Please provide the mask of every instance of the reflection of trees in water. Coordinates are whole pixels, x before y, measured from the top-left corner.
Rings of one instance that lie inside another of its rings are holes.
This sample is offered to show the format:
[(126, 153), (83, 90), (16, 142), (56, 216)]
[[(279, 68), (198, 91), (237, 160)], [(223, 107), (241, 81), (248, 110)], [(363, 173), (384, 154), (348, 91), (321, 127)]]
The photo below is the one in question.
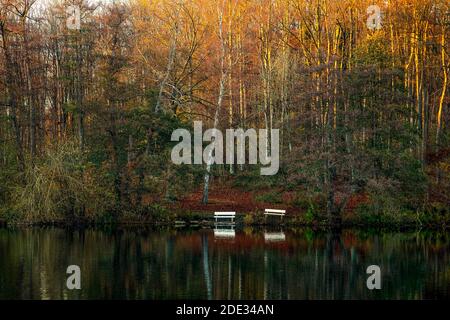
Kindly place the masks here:
[(202, 236), (202, 249), (203, 263), (204, 277), (206, 285), (207, 291), (207, 296), (208, 300), (212, 299), (212, 286), (210, 274), (209, 254), (208, 251), (208, 238), (204, 233)]
[[(126, 230), (107, 232), (88, 229), (84, 230), (43, 229), (31, 228), (10, 230), (0, 228), (0, 298), (116, 298), (139, 299), (195, 298), (234, 299), (339, 299), (362, 298), (449, 298), (450, 282), (449, 258), (450, 246), (449, 234), (443, 233), (373, 233), (358, 231), (344, 231), (340, 233), (318, 233), (308, 230), (286, 231), (286, 241), (277, 243), (265, 243), (262, 232), (238, 232), (232, 241), (215, 240), (211, 231), (143, 230)], [(82, 273), (82, 291), (70, 291), (65, 288), (66, 268), (71, 264), (80, 265)], [(366, 287), (366, 267), (372, 264), (381, 265), (383, 279), (381, 291), (369, 291)]]

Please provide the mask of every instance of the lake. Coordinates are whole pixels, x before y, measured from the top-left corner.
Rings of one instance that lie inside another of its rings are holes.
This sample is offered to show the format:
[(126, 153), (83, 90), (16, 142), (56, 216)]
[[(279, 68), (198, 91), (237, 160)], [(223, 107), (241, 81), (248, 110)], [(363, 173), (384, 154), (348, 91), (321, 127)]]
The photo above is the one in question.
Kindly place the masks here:
[[(34, 227), (30, 228), (0, 228), (0, 299), (450, 299), (450, 236), (448, 232), (423, 231), (409, 232), (387, 232), (360, 230), (344, 230), (337, 233), (304, 229), (271, 230), (250, 228), (239, 229), (141, 228), (127, 227), (104, 229), (87, 228), (83, 229), (43, 228)], [(369, 265), (377, 265), (381, 267), (382, 290), (369, 290), (366, 285), (367, 277), (366, 270)], [(81, 290), (69, 290), (66, 286), (67, 275), (66, 270), (69, 265), (78, 265), (81, 270)]]

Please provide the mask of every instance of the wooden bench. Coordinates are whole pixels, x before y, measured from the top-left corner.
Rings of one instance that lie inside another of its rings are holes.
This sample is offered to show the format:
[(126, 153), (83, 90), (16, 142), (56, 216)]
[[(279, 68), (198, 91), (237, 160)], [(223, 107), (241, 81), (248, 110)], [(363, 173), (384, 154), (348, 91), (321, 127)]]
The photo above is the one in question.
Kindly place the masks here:
[(264, 215), (268, 215), (281, 216), (281, 217), (285, 216), (286, 212), (286, 210), (272, 209), (265, 209)]
[(219, 218), (220, 219), (228, 219), (232, 220), (229, 222), (234, 223), (234, 221), (236, 214), (235, 212), (215, 212), (214, 215), (215, 221), (217, 224)]

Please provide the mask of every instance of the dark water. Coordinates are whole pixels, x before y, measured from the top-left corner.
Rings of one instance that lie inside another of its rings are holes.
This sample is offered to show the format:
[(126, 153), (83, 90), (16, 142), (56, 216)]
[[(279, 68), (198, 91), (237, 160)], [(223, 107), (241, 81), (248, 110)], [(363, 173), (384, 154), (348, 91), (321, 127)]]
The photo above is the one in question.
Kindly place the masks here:
[[(0, 229), (0, 299), (211, 299), (450, 299), (450, 235), (444, 232), (372, 233), (365, 231), (349, 230), (336, 234), (312, 231), (307, 229), (269, 232), (255, 229), (237, 230), (234, 235), (214, 234), (213, 230), (168, 229), (148, 230), (140, 229), (100, 230), (91, 229), (79, 230), (68, 230), (53, 228), (30, 228), (26, 229)], [(382, 289), (370, 291), (366, 286), (366, 268), (370, 265), (380, 265), (382, 274)], [(81, 266), (81, 290), (70, 291), (66, 287), (66, 267), (73, 264)]]

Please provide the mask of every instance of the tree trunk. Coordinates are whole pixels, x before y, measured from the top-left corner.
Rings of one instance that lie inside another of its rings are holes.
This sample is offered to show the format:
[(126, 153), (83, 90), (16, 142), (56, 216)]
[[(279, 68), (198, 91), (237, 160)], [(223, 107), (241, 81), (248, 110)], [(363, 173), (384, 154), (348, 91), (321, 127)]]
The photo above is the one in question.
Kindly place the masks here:
[[(224, 66), (226, 53), (225, 52), (225, 45), (223, 35), (223, 6), (222, 9), (219, 13), (219, 38), (221, 45), (221, 54), (220, 58), (221, 74), (218, 99), (215, 112), (214, 120), (214, 124), (213, 129), (217, 128), (219, 121), (219, 115), (222, 104), (225, 91), (225, 85), (227, 74)], [(204, 186), (202, 202), (206, 205), (208, 202), (209, 188), (211, 165), (212, 167), (212, 147), (209, 153), (207, 161), (206, 170), (204, 177)]]

